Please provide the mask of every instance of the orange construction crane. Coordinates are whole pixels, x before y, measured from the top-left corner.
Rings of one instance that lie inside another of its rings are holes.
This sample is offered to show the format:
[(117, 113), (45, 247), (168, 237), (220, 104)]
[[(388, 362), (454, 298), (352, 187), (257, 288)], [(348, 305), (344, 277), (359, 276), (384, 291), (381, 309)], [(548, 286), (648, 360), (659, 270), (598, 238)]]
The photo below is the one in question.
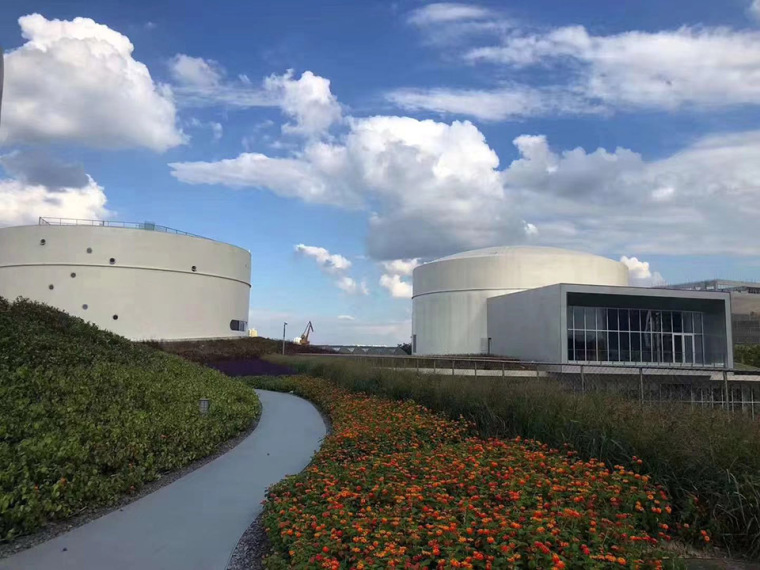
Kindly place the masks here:
[(309, 337), (310, 333), (314, 331), (311, 320), (309, 321), (305, 329), (303, 334), (301, 335), (299, 345), (310, 345)]

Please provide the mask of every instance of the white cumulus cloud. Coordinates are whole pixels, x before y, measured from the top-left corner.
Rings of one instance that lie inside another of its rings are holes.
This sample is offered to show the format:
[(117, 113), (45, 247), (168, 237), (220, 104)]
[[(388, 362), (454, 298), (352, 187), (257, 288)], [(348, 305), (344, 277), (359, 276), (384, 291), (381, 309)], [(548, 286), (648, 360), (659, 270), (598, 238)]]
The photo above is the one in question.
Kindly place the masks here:
[(353, 316), (349, 315), (338, 315), (337, 318), (339, 320), (344, 320), (353, 321), (357, 319)]
[(428, 120), (422, 121), (408, 117), (377, 116), (349, 119), (350, 130), (340, 143), (331, 144), (310, 142), (290, 158), (271, 158), (260, 154), (244, 153), (235, 158), (212, 162), (171, 163), (172, 174), (181, 181), (196, 184), (223, 184), (234, 187), (266, 188), (284, 197), (296, 197), (308, 202), (328, 204), (343, 208), (372, 208), (369, 218), (369, 254), (376, 259), (413, 258), (434, 255), (506, 241), (524, 240), (526, 229), (511, 200), (505, 193), (498, 168), (499, 158), (488, 145), (483, 134), (472, 123), (456, 121), (450, 124)]
[(30, 155), (18, 152), (0, 157), (0, 165), (14, 177), (0, 179), (0, 226), (10, 226), (36, 224), (39, 217), (96, 219), (108, 219), (114, 214), (105, 207), (107, 201), (104, 189), (78, 167), (63, 164), (44, 155)]
[(297, 79), (292, 69), (281, 75), (274, 74), (267, 77), (259, 84), (254, 84), (245, 74), (231, 79), (224, 68), (215, 61), (178, 53), (169, 61), (169, 68), (174, 81), (174, 90), (181, 104), (187, 107), (221, 106), (230, 108), (277, 107), (293, 122), (283, 125), (283, 132), (309, 137), (318, 137), (326, 133), (330, 127), (342, 119), (342, 109), (330, 87), (330, 81), (307, 70)]
[(107, 199), (103, 189), (86, 173), (81, 165), (64, 163), (45, 152), (36, 150), (26, 150), (0, 155), (0, 164), (7, 174), (8, 178), (0, 178), (0, 226), (7, 226), (36, 224), (39, 217), (49, 217), (95, 219), (106, 219), (112, 217), (113, 212), (106, 208)]
[(649, 32), (633, 31), (607, 36), (593, 36), (582, 25), (555, 29), (545, 34), (512, 35), (502, 45), (475, 49), (466, 56), (471, 61), (488, 61), (514, 67), (560, 64), (569, 60), (576, 64), (578, 71), (574, 87), (586, 97), (601, 100), (614, 107), (647, 107), (672, 109), (688, 105), (716, 107), (738, 104), (757, 104), (760, 97), (760, 33), (753, 31), (739, 31), (726, 28), (682, 28), (672, 31)]
[(665, 280), (659, 272), (653, 272), (650, 267), (650, 263), (639, 259), (635, 257), (628, 257), (624, 255), (619, 260), (629, 269), (629, 277), (632, 285), (643, 286), (661, 286), (666, 284)]
[(210, 60), (206, 60), (202, 58), (189, 56), (185, 54), (177, 54), (170, 62), (170, 71), (174, 79), (179, 83), (185, 85), (199, 87), (211, 87), (218, 86), (222, 80), (223, 72), (217, 63)]
[(417, 25), (424, 26), (464, 20), (475, 20), (486, 19), (493, 16), (492, 12), (486, 8), (470, 4), (442, 2), (444, 3), (432, 3), (413, 10), (408, 17), (408, 22)]
[(296, 252), (307, 257), (313, 258), (319, 267), (329, 273), (335, 273), (349, 269), (352, 263), (346, 258), (339, 254), (332, 254), (326, 249), (321, 247), (298, 244), (293, 248)]
[(387, 274), (383, 274), (380, 279), (379, 284), (384, 288), (388, 290), (392, 297), (399, 298), (410, 299), (412, 296), (412, 285), (409, 283), (402, 280), (400, 275), (396, 274), (391, 275)]
[(171, 91), (168, 87), (154, 83), (147, 67), (132, 57), (133, 46), (126, 36), (88, 18), (76, 18), (72, 20), (48, 20), (37, 13), (18, 18), (25, 44), (5, 55), (5, 86), (3, 100), (3, 117), (0, 135), (8, 142), (74, 142), (98, 148), (144, 147), (160, 152), (185, 142), (185, 137), (176, 125), (176, 111)]
[(340, 207), (364, 207), (369, 219), (368, 254), (378, 260), (433, 257), (473, 248), (524, 242), (606, 252), (636, 251), (642, 253), (755, 255), (760, 244), (754, 228), (760, 213), (760, 131), (711, 136), (698, 140), (676, 153), (657, 160), (647, 160), (631, 148), (553, 150), (544, 135), (520, 135), (514, 142), (520, 156), (499, 170), (499, 160), (478, 129), (466, 122), (448, 124), (400, 117), (373, 117), (351, 120), (352, 129), (340, 144), (330, 145), (316, 153), (310, 145), (291, 158), (275, 159), (247, 154), (217, 162), (173, 164), (174, 176), (183, 181), (268, 189), (280, 195)]
[(369, 290), (364, 280), (359, 281), (345, 274), (353, 265), (350, 260), (339, 254), (330, 253), (330, 251), (321, 247), (299, 244), (294, 247), (296, 253), (313, 259), (322, 270), (326, 273), (337, 277), (334, 282), (335, 286), (342, 290), (350, 295), (369, 295)]
[(217, 61), (183, 54), (176, 54), (168, 63), (170, 73), (174, 81), (172, 88), (180, 105), (184, 107), (200, 107), (219, 106), (236, 109), (243, 109), (257, 107), (273, 107), (279, 104), (261, 85), (253, 85), (246, 76), (228, 77), (227, 72)]
[(323, 134), (335, 123), (341, 119), (341, 108), (335, 96), (331, 93), (329, 80), (316, 75), (310, 71), (304, 72), (299, 79), (294, 79), (294, 71), (290, 70), (282, 76), (273, 75), (265, 79), (264, 88), (278, 103), (286, 115), (292, 118), (296, 122), (282, 126), (284, 131), (307, 136), (315, 136)]
[(420, 265), (420, 261), (418, 257), (413, 259), (397, 259), (389, 261), (385, 261), (381, 263), (386, 273), (393, 275), (406, 276), (411, 276), (415, 268)]
[(521, 209), (540, 231), (533, 239), (539, 243), (597, 251), (631, 251), (665, 254), (713, 254), (756, 255), (760, 240), (752, 238), (754, 221), (760, 213), (757, 197), (760, 187), (760, 131), (751, 132), (708, 136), (672, 155), (655, 161), (645, 161), (641, 155), (628, 149), (618, 148), (613, 151), (600, 149), (591, 152), (578, 148), (557, 152), (551, 149), (546, 138), (541, 136), (521, 136), (514, 141), (521, 154), (502, 174), (507, 192), (520, 197)]
[[(530, 80), (474, 90), (451, 87), (397, 89), (386, 95), (389, 100), (403, 108), (471, 116), (484, 120), (502, 120), (521, 117), (660, 109), (664, 110), (687, 109), (709, 110), (744, 105), (756, 106), (760, 101), (760, 31), (702, 26), (650, 32), (634, 30), (608, 35), (595, 35), (582, 26), (565, 26), (537, 32), (501, 20), (503, 27), (497, 36), (489, 29), (472, 23), (464, 29), (459, 22), (456, 29), (466, 32), (471, 41), (481, 45), (468, 49), (457, 46), (457, 56), (469, 64), (485, 64), (502, 68), (500, 75), (513, 75), (523, 69), (562, 70), (559, 81), (534, 83)], [(427, 27), (425, 33), (445, 34), (454, 24), (440, 21), (435, 28)], [(749, 8), (750, 14), (760, 14), (760, 0), (755, 0)], [(496, 44), (486, 35), (499, 38)]]
[[(719, 134), (696, 139), (676, 153), (649, 160), (631, 148), (553, 148), (545, 135), (526, 133), (513, 139), (518, 156), (504, 165), (476, 126), (467, 121), (446, 122), (399, 116), (347, 117), (347, 131), (328, 140), (303, 139), (291, 153), (276, 157), (250, 152), (228, 159), (170, 164), (172, 175), (182, 182), (270, 191), (283, 197), (365, 212), (368, 221), (367, 252), (371, 260), (384, 261), (435, 257), (474, 248), (527, 242), (610, 254), (634, 251), (640, 254), (710, 254), (757, 255), (760, 239), (755, 230), (760, 210), (760, 131)], [(386, 284), (393, 285), (393, 274), (402, 282), (406, 270), (383, 268)]]

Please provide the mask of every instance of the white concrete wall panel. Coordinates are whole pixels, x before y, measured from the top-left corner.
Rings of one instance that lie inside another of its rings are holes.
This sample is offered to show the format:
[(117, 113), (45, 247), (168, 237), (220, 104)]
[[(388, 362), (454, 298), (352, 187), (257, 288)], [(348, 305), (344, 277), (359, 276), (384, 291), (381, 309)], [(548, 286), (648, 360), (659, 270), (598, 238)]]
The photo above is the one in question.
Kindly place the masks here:
[(491, 338), (491, 353), (497, 355), (514, 357), (540, 362), (563, 362), (563, 351), (566, 352), (566, 332), (564, 314), (562, 310), (564, 296), (561, 285), (554, 285), (491, 298), (487, 301), (488, 313), (488, 331)]
[(535, 247), (498, 247), (462, 253), (421, 265), (413, 272), (413, 334), (416, 338), (416, 354), (474, 354), (487, 352), (488, 332), (486, 303), (490, 297), (561, 283), (628, 286), (628, 270), (624, 264), (607, 258), (584, 253), (553, 248)]
[(12, 299), (21, 296), (54, 306), (106, 329), (135, 340), (237, 337), (246, 335), (246, 331), (232, 331), (230, 320), (248, 321), (251, 263), (250, 253), (240, 248), (212, 240), (154, 231), (108, 227), (39, 225), (0, 229), (0, 296)]

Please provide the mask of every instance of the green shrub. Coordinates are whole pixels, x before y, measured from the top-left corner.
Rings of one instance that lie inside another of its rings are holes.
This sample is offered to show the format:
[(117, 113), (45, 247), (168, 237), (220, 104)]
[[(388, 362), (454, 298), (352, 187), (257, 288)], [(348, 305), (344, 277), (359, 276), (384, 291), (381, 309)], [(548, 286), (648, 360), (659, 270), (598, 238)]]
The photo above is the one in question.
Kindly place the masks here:
[[(221, 374), (104, 331), (48, 306), (23, 300), (10, 303), (0, 297), (0, 541), (37, 530), (48, 521), (64, 519), (92, 507), (109, 505), (162, 474), (213, 452), (223, 442), (247, 428), (260, 412), (260, 404), (253, 391)], [(199, 414), (199, 398), (211, 399), (210, 411), (205, 417)]]
[[(149, 341), (144, 344), (201, 364), (207, 364), (225, 361), (233, 361), (257, 359), (267, 354), (281, 353), (282, 347), (282, 341), (263, 337), (245, 337), (241, 338), (206, 340), (172, 341), (159, 342), (155, 341)], [(315, 353), (324, 353), (329, 352), (310, 345), (301, 345), (287, 341), (285, 345), (286, 354)]]
[(634, 456), (642, 459), (646, 471), (668, 490), (681, 523), (708, 530), (724, 546), (756, 558), (760, 555), (760, 424), (738, 414), (734, 415), (718, 410), (694, 409), (679, 404), (642, 406), (638, 403), (608, 394), (575, 395), (550, 382), (531, 379), (474, 378), (446, 376), (418, 376), (414, 373), (375, 368), (353, 362), (332, 362), (317, 358), (269, 356), (268, 360), (287, 365), (298, 371), (328, 379), (347, 389), (401, 399), (410, 399), (454, 418), (461, 416), (475, 423), (483, 436), (522, 436), (539, 440), (553, 446), (569, 443), (586, 458), (596, 457), (608, 463), (630, 466)]
[(736, 362), (739, 363), (755, 367), (760, 367), (760, 345), (736, 345), (734, 348), (734, 357)]

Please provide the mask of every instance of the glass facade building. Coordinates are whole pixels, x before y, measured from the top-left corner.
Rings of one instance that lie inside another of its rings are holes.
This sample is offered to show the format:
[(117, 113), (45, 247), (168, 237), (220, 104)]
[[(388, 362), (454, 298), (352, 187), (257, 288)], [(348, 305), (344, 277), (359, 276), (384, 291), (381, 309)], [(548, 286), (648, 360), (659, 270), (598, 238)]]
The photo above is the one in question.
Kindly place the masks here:
[(695, 311), (679, 311), (575, 306), (567, 305), (567, 359), (572, 362), (601, 362), (654, 363), (690, 365), (711, 364), (705, 354), (704, 329), (704, 313)]

